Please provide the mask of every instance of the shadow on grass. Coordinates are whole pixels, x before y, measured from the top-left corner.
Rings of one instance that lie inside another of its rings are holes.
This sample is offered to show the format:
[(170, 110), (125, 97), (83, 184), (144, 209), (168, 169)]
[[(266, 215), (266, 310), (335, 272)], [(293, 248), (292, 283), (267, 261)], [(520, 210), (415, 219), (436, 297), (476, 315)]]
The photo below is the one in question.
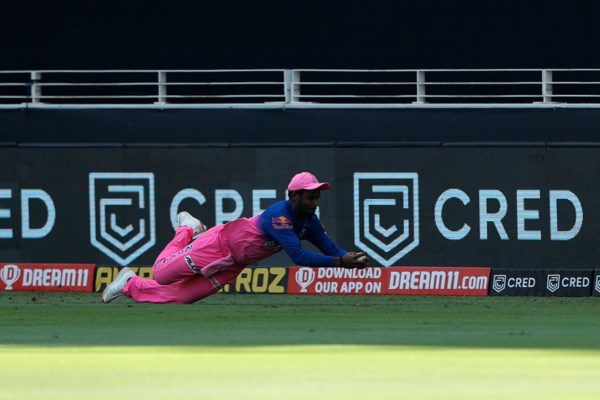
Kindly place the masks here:
[(429, 346), (489, 348), (523, 348), (600, 350), (600, 316), (600, 298), (402, 297), (396, 296), (297, 296), (275, 295), (216, 295), (192, 305), (161, 305), (137, 303), (123, 297), (108, 305), (100, 304), (98, 294), (4, 293), (0, 297), (0, 345), (79, 346), (133, 346), (137, 345), (176, 346), (231, 346), (333, 344)]

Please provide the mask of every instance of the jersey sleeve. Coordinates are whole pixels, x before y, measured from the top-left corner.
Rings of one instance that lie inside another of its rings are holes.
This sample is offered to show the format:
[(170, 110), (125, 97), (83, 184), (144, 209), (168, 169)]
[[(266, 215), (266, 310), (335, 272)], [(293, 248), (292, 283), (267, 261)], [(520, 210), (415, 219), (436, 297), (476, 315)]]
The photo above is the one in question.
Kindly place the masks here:
[(303, 249), (300, 240), (294, 231), (293, 227), (281, 228), (282, 227), (275, 228), (268, 218), (262, 220), (261, 227), (262, 231), (279, 244), (296, 265), (309, 266), (320, 266), (324, 267), (329, 266), (333, 266), (335, 258), (330, 255), (323, 255)]

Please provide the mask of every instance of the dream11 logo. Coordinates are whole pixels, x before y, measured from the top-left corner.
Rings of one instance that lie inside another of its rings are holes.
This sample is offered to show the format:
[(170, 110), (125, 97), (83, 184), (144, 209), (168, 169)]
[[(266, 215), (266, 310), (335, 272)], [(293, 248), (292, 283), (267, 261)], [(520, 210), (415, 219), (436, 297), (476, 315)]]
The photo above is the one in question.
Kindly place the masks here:
[(419, 206), (418, 173), (354, 173), (354, 226), (355, 244), (361, 249), (365, 251), (375, 260), (385, 267), (389, 266), (419, 245)]
[(296, 273), (295, 277), (297, 282), (301, 288), (300, 293), (307, 293), (307, 289), (310, 284), (314, 281), (316, 275), (313, 269), (308, 267), (301, 267)]
[(89, 174), (90, 233), (91, 244), (121, 265), (126, 265), (141, 255), (155, 244), (156, 237), (155, 226), (154, 173), (101, 173), (95, 172)]

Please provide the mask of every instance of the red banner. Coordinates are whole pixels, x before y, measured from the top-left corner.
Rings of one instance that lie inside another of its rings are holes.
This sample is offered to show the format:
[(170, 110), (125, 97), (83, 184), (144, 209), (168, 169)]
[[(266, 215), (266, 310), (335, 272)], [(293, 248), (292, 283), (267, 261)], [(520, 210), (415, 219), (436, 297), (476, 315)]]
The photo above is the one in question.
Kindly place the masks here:
[(92, 292), (95, 265), (91, 264), (33, 264), (11, 263), (0, 263), (0, 291), (47, 291), (60, 292)]
[(288, 279), (288, 294), (366, 294), (379, 295), (383, 294), (396, 295), (460, 295), (487, 296), (490, 272), (490, 267), (398, 267), (354, 269), (331, 268), (292, 267), (289, 272)]

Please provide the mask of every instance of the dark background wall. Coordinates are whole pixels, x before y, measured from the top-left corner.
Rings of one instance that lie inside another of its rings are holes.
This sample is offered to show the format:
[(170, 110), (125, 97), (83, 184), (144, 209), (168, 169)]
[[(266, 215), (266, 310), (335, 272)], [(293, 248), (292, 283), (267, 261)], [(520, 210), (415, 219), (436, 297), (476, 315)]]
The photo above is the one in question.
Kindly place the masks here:
[(426, 68), (597, 67), (600, 63), (600, 53), (595, 50), (600, 37), (600, 3), (589, 1), (449, 1), (439, 0), (355, 1), (334, 2), (308, 0), (304, 1), (238, 0), (204, 1), (131, 0), (125, 1), (58, 0), (54, 1), (18, 1), (3, 2), (0, 18), (0, 69), (112, 68), (407, 68)]
[(522, 108), (501, 108), (475, 109), (279, 109), (267, 110), (233, 109), (11, 109), (0, 110), (0, 144), (11, 146), (39, 144), (84, 144), (123, 145), (160, 144), (164, 146), (191, 144), (220, 146), (233, 145), (282, 144), (332, 146), (408, 145), (477, 144), (494, 144), (511, 142), (514, 146), (532, 143), (539, 145), (599, 144), (600, 140), (600, 114), (596, 108), (546, 108), (540, 109)]

